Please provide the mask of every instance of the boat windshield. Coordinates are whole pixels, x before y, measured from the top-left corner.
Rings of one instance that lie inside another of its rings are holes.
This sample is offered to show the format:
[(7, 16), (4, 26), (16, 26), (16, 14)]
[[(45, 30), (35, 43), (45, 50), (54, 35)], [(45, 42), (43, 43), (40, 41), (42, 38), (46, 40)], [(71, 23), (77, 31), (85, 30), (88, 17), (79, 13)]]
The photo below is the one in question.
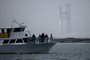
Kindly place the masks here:
[(14, 28), (13, 32), (17, 32), (24, 31), (25, 28), (21, 28), (23, 27), (19, 28), (21, 27), (17, 28)]

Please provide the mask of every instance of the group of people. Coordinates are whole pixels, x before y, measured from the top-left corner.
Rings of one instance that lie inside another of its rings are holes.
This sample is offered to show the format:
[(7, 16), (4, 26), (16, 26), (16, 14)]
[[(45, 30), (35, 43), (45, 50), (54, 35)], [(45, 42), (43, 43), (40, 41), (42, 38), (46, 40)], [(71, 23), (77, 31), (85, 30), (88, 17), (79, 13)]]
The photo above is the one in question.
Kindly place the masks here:
[[(31, 39), (33, 42), (34, 44), (37, 40), (39, 43), (48, 43), (49, 38), (47, 34), (41, 33), (43, 34), (39, 34), (38, 39), (35, 35), (34, 33), (31, 38)], [(50, 41), (52, 38), (52, 33), (50, 36)]]

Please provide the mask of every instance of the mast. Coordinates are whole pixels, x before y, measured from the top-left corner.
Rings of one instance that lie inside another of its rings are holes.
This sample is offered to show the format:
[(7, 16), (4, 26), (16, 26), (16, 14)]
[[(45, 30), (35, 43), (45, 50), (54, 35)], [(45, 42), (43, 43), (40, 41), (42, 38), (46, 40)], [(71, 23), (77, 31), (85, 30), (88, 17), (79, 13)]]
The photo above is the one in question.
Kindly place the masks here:
[(18, 27), (26, 27), (26, 25), (23, 25), (24, 23), (25, 22), (19, 23), (15, 20), (12, 21), (20, 26)]

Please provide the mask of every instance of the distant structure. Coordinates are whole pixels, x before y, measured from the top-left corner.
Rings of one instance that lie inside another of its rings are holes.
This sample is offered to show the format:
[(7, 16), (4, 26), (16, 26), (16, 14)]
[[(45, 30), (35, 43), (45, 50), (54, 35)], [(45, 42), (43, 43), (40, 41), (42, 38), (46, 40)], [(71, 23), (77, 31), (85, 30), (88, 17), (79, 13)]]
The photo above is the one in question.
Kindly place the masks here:
[(67, 32), (70, 33), (71, 33), (71, 5), (70, 4), (66, 4), (66, 14), (67, 26)]
[(60, 22), (59, 20), (60, 25), (61, 29), (60, 27), (61, 33), (62, 34), (67, 33), (67, 34), (71, 33), (71, 4), (67, 3), (63, 5), (62, 4), (60, 1), (60, 8), (59, 6), (60, 12)]

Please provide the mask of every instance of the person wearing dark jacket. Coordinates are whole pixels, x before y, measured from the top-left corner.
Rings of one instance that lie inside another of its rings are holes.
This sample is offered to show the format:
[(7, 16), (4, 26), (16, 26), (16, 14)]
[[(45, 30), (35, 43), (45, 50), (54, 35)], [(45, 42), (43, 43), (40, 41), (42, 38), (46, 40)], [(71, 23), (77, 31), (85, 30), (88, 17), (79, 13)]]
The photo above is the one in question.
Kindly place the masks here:
[(36, 37), (34, 33), (32, 36), (32, 42), (35, 43), (36, 39)]
[(49, 39), (47, 34), (45, 34), (45, 43), (48, 43), (48, 39)]
[(45, 37), (44, 34), (45, 33), (42, 33), (41, 38), (42, 41), (40, 42), (44, 42)]

